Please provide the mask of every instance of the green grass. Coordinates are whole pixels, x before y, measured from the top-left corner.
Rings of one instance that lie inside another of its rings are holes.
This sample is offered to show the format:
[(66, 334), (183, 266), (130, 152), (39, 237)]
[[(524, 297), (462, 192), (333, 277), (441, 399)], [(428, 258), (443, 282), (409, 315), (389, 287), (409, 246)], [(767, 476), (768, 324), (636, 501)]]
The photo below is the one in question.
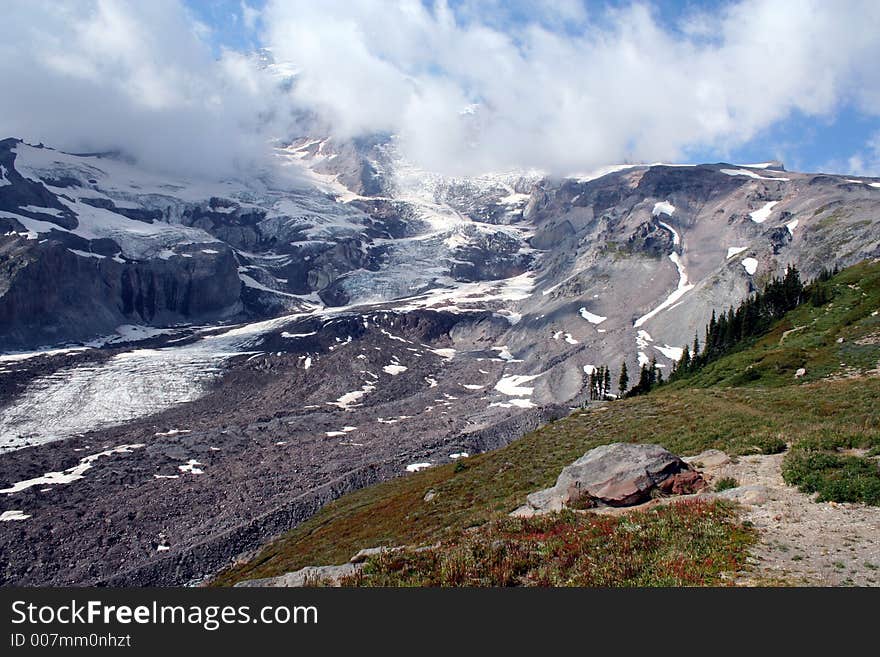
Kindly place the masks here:
[(716, 482), (714, 488), (715, 492), (720, 492), (731, 489), (735, 488), (739, 485), (736, 479), (729, 477), (723, 477)]
[[(817, 441), (829, 435), (874, 436), (880, 427), (880, 377), (823, 382), (777, 388), (666, 390), (610, 404), (601, 411), (581, 411), (536, 430), (504, 448), (469, 458), (465, 469), (456, 472), (456, 464), (440, 466), (353, 492), (331, 503), (306, 522), (264, 547), (257, 556), (229, 569), (218, 577), (215, 584), (228, 585), (241, 580), (273, 576), (309, 565), (343, 563), (362, 548), (384, 545), (426, 545), (455, 538), (468, 528), (479, 527), (500, 518), (524, 503), (527, 493), (552, 485), (562, 468), (596, 445), (619, 441), (658, 443), (679, 454), (692, 455), (710, 448), (722, 449), (733, 455), (761, 452), (766, 440)], [(422, 500), (429, 489), (436, 491), (430, 502)]]
[[(504, 524), (508, 512), (523, 504), (528, 493), (552, 485), (561, 469), (595, 446), (618, 441), (659, 443), (677, 454), (692, 455), (713, 447), (733, 455), (777, 453), (792, 445), (784, 461), (788, 481), (834, 499), (872, 502), (875, 489), (868, 466), (877, 462), (869, 457), (839, 454), (842, 449), (880, 450), (880, 376), (848, 376), (832, 380), (823, 377), (842, 373), (857, 374), (877, 367), (880, 359), (880, 317), (871, 314), (880, 307), (880, 263), (871, 263), (847, 269), (829, 282), (836, 294), (829, 304), (818, 309), (807, 303), (789, 314), (751, 347), (719, 359), (694, 376), (646, 395), (576, 412), (569, 417), (548, 424), (501, 449), (362, 489), (328, 504), (312, 518), (264, 547), (257, 555), (231, 567), (214, 580), (217, 585), (281, 574), (309, 565), (343, 563), (360, 549), (374, 546), (423, 545), (460, 541), (465, 534)], [(806, 328), (788, 335), (780, 346), (781, 333), (802, 324)], [(807, 368), (806, 377), (794, 379), (797, 367)], [(435, 496), (425, 503), (425, 492), (434, 489)], [(833, 455), (836, 459), (811, 458), (816, 454)], [(743, 372), (754, 372), (742, 382)]]
[(744, 387), (778, 387), (793, 384), (798, 369), (805, 368), (806, 374), (798, 383), (820, 380), (840, 371), (842, 362), (854, 371), (861, 372), (877, 368), (880, 357), (880, 346), (870, 343), (880, 336), (880, 315), (872, 315), (880, 306), (880, 266), (876, 263), (863, 263), (845, 270), (826, 283), (834, 296), (829, 303), (818, 308), (807, 302), (788, 314), (765, 335), (736, 352), (709, 364), (696, 373), (672, 384), (676, 388), (731, 386)]
[(816, 501), (860, 502), (872, 505), (880, 505), (880, 468), (876, 459), (837, 454), (829, 451), (817, 451), (797, 448), (785, 461), (783, 467), (783, 476), (786, 482), (798, 486), (800, 490), (809, 493), (818, 493)]
[(475, 532), (466, 532), (455, 539), (428, 550), (384, 553), (369, 560), (360, 573), (342, 581), (343, 585), (374, 586), (688, 586), (722, 584), (722, 573), (740, 570), (745, 564), (748, 548), (755, 542), (755, 531), (739, 524), (732, 506), (720, 503), (688, 502), (618, 517), (574, 513), (569, 511), (526, 519), (508, 518), (496, 520)]

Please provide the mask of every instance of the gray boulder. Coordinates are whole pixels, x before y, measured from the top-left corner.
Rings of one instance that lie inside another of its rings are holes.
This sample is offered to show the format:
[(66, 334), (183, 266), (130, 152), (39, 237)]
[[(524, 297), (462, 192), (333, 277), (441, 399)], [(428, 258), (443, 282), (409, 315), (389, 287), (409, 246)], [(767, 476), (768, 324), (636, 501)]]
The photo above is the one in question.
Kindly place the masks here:
[(307, 566), (299, 570), (274, 577), (244, 581), (237, 583), (234, 587), (301, 587), (312, 586), (319, 582), (333, 586), (338, 586), (341, 579), (356, 574), (363, 567), (363, 563), (348, 563), (340, 565), (316, 566)]
[(538, 511), (556, 511), (568, 506), (589, 506), (593, 505), (628, 506), (647, 501), (655, 490), (673, 494), (694, 493), (706, 486), (701, 476), (680, 458), (658, 445), (643, 444), (615, 443), (595, 448), (562, 470), (554, 486), (531, 494), (527, 497), (529, 506)]

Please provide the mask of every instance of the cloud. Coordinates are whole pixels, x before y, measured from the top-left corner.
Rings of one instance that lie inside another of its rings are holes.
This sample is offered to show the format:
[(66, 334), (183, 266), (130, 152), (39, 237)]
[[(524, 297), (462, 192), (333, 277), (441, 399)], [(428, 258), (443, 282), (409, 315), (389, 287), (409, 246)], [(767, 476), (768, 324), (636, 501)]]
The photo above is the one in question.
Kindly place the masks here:
[(271, 50), (277, 61), (298, 72), (293, 87), (284, 87), (248, 53), (211, 49), (212, 26), (199, 24), (180, 0), (81, 0), (61, 4), (44, 0), (13, 0), (4, 4), (4, 38), (0, 43), (0, 135), (20, 136), (69, 150), (124, 149), (149, 167), (214, 176), (266, 164), (272, 139), (291, 137), (305, 129), (294, 117), (317, 117), (334, 135), (345, 138), (382, 132), (398, 134), (405, 154), (427, 168), (458, 174), (519, 167), (567, 173), (623, 161), (681, 160), (696, 152), (726, 152), (750, 141), (793, 114), (827, 120), (844, 106), (875, 116), (880, 112), (880, 4), (873, 0), (851, 0), (844, 5), (817, 0), (739, 0), (669, 18), (643, 3), (588, 10), (582, 1), (461, 0), (452, 5), (445, 2), (353, 0), (270, 0), (259, 9), (240, 1), (243, 28)]
[(250, 5), (246, 1), (242, 0), (240, 4), (242, 18), (244, 25), (247, 30), (252, 31), (256, 29), (257, 23), (260, 17), (260, 10)]
[(837, 166), (833, 169), (855, 175), (876, 177), (880, 176), (880, 131), (877, 131), (868, 138), (863, 149), (851, 155), (844, 164), (837, 163)]
[[(299, 102), (312, 105), (343, 136), (379, 131), (399, 133), (407, 153), (433, 169), (462, 171), (515, 166), (533, 166), (560, 173), (623, 160), (677, 160), (696, 149), (730, 150), (796, 111), (809, 116), (828, 116), (846, 102), (876, 114), (880, 92), (880, 5), (870, 0), (840, 4), (806, 0), (747, 0), (726, 4), (714, 13), (701, 12), (682, 16), (674, 26), (663, 22), (647, 5), (635, 4), (587, 16), (579, 3), (567, 3), (554, 12), (550, 3), (538, 3), (534, 16), (515, 19), (515, 7), (500, 15), (468, 1), (454, 9), (442, 1), (431, 6), (415, 1), (377, 4), (368, 0), (326, 0), (320, 3), (271, 1), (264, 10), (265, 38), (279, 59), (295, 62), (302, 72), (295, 92)], [(468, 104), (479, 104), (476, 113), (460, 113)]]
[(149, 167), (179, 173), (214, 177), (267, 163), (268, 116), (278, 116), (272, 104), (284, 101), (276, 93), (277, 82), (255, 67), (252, 59), (240, 53), (225, 52), (217, 59), (207, 42), (209, 27), (199, 23), (175, 0), (135, 2), (91, 0), (63, 3), (22, 0), (4, 4), (4, 37), (0, 42), (0, 78), (3, 88), (0, 98), (0, 135), (20, 137), (70, 151), (124, 150)]

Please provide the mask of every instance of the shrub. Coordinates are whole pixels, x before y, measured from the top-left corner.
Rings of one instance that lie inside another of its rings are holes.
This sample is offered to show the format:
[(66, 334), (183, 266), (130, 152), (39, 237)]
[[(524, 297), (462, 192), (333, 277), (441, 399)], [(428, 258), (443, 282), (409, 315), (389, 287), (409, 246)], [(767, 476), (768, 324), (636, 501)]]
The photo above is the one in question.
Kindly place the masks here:
[(784, 452), (787, 447), (786, 443), (780, 436), (765, 436), (756, 440), (756, 445), (762, 454), (767, 455), (778, 454)]
[(798, 486), (801, 491), (807, 493), (818, 493), (817, 501), (859, 502), (880, 507), (880, 470), (877, 463), (872, 459), (820, 451), (796, 450), (787, 457), (783, 465), (783, 478), (787, 483)]
[(744, 566), (749, 547), (755, 542), (756, 532), (737, 521), (733, 506), (720, 501), (680, 503), (619, 517), (575, 513), (569, 510), (530, 518), (508, 518), (496, 520), (475, 531), (462, 533), (426, 550), (383, 553), (369, 558), (361, 574), (340, 581), (343, 586), (662, 586), (717, 585), (723, 582), (722, 573), (736, 572)]
[(731, 477), (723, 477), (716, 482), (714, 489), (716, 492), (720, 492), (726, 490), (738, 487), (738, 483), (736, 479)]

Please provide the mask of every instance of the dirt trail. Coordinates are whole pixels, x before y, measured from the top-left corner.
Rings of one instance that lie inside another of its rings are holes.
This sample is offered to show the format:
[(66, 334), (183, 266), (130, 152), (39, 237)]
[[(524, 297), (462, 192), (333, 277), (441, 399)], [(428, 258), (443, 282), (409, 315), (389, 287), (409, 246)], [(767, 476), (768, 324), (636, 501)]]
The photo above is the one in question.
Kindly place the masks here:
[[(880, 507), (871, 507), (858, 504), (819, 503), (784, 482), (780, 473), (784, 454), (737, 457), (731, 461), (707, 464), (701, 469), (714, 480), (723, 477), (733, 477), (741, 486), (719, 495), (740, 501), (744, 508), (743, 519), (752, 522), (761, 534), (760, 542), (753, 550), (752, 569), (737, 576), (736, 583), (740, 585), (784, 584), (830, 586), (880, 586)], [(689, 460), (698, 465), (704, 456), (700, 455)]]

